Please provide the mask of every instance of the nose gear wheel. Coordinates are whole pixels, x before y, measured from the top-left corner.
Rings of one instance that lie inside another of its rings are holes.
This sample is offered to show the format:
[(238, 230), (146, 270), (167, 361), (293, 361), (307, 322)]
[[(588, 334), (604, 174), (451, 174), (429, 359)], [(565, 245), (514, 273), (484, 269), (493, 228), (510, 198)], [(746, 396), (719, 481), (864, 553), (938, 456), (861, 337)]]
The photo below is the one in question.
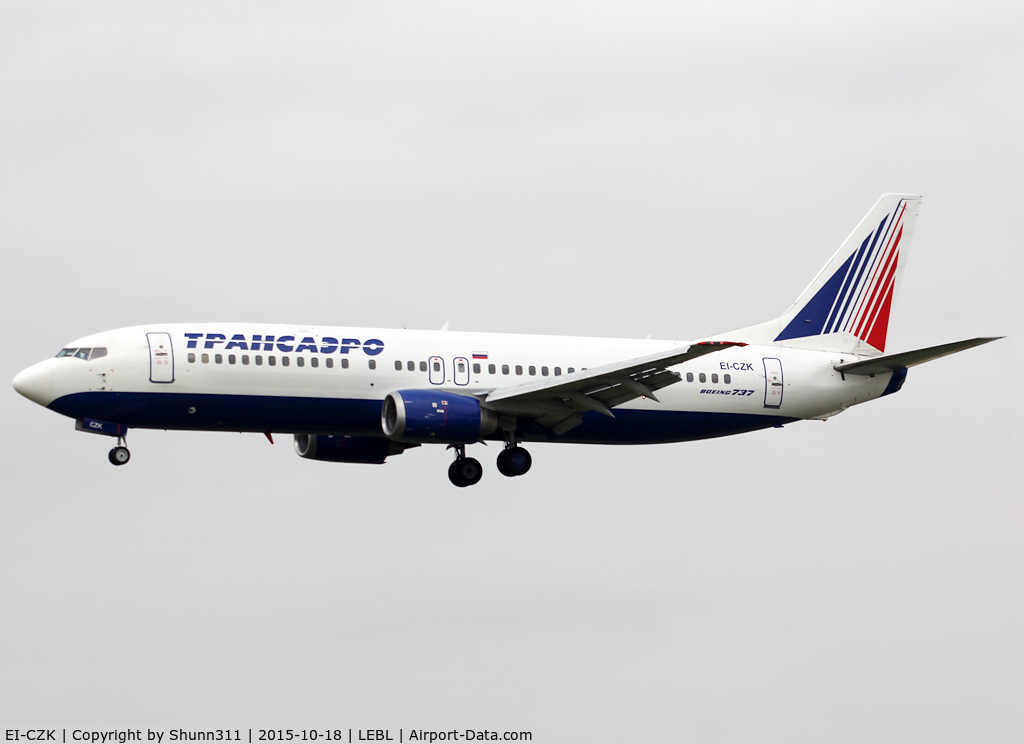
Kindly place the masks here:
[(126, 446), (119, 445), (110, 450), (108, 458), (111, 463), (116, 466), (120, 466), (126, 464), (130, 458), (130, 453)]

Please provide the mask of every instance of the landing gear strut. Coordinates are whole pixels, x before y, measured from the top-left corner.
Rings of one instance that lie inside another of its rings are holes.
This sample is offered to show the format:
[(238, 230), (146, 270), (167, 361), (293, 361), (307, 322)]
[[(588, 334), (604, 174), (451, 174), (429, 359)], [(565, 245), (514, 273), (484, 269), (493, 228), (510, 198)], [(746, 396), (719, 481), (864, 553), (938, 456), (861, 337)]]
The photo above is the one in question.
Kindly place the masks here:
[(517, 445), (514, 432), (509, 432), (506, 437), (505, 448), (497, 457), (497, 467), (500, 473), (508, 477), (520, 476), (528, 472), (532, 464), (532, 458), (527, 450)]
[(465, 487), (474, 485), (480, 481), (483, 473), (482, 467), (478, 460), (465, 456), (465, 445), (451, 445), (456, 451), (456, 458), (449, 467), (448, 474), (450, 480), (456, 487)]
[(116, 466), (120, 466), (126, 464), (130, 458), (130, 453), (128, 449), (124, 444), (124, 440), (122, 437), (118, 437), (118, 445), (109, 451), (108, 458), (111, 463)]

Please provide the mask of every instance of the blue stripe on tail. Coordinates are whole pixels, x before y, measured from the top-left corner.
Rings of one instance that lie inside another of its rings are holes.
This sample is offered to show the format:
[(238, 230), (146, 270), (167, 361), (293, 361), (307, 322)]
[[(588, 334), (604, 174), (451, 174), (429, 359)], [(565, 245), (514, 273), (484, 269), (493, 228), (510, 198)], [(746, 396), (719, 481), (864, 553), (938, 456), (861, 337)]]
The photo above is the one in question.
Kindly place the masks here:
[[(834, 324), (829, 328), (829, 332), (836, 332), (840, 331), (848, 310), (855, 296), (859, 296), (862, 278), (867, 267), (870, 263), (884, 225), (888, 218), (888, 214), (880, 223), (877, 230), (865, 240), (865, 246), (870, 239), (871, 245), (860, 264), (856, 278), (850, 287), (850, 291), (845, 294), (843, 308), (836, 318)], [(864, 253), (864, 245), (862, 245), (860, 253)]]
[(821, 335), (837, 297), (854, 259), (852, 254), (843, 265), (833, 275), (828, 281), (801, 310), (798, 314), (775, 339), (775, 341)]

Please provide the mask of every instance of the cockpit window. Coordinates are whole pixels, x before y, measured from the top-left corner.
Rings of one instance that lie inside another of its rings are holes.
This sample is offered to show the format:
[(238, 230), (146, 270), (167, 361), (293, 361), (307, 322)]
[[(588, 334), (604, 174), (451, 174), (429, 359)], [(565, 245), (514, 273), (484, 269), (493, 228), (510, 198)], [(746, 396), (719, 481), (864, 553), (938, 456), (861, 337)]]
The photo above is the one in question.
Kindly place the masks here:
[(64, 348), (55, 356), (60, 357), (73, 357), (84, 360), (95, 359), (106, 356), (108, 352), (105, 347), (97, 347), (93, 348)]

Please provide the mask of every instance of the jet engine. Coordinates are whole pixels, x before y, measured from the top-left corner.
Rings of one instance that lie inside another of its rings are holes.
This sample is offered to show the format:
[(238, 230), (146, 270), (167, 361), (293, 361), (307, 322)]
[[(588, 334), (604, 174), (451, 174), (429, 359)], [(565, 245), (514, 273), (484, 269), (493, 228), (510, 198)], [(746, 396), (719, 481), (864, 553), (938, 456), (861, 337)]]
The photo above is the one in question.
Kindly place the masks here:
[(432, 442), (462, 444), (474, 443), (496, 431), (498, 421), (495, 412), (482, 408), (477, 398), (434, 390), (413, 389), (392, 392), (385, 398), (382, 410), (382, 430), (388, 438), (399, 442), (424, 443)]
[(294, 438), (294, 446), (297, 454), (303, 458), (323, 461), (372, 464), (382, 464), (388, 456), (399, 454), (409, 447), (382, 437), (296, 434)]

